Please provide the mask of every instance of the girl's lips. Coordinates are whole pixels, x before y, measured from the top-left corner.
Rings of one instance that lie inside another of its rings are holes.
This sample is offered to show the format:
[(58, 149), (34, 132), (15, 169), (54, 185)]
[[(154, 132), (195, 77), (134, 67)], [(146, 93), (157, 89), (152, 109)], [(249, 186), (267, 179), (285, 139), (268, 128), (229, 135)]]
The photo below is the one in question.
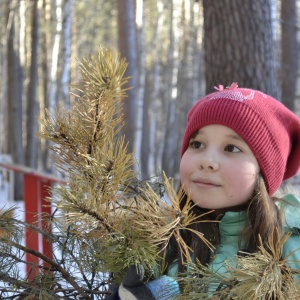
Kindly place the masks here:
[(195, 183), (198, 187), (205, 188), (211, 188), (220, 187), (220, 185), (213, 182), (208, 181), (196, 180), (198, 181), (194, 181), (194, 185)]

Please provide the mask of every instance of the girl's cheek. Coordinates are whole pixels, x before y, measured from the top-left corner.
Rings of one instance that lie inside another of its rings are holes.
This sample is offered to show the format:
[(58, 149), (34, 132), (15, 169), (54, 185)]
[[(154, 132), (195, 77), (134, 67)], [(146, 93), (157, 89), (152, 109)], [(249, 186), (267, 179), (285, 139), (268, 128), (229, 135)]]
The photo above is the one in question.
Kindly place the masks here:
[(231, 174), (228, 174), (228, 178), (237, 183), (237, 185), (245, 188), (250, 189), (254, 188), (258, 175), (259, 170), (253, 166), (245, 165), (246, 166), (240, 165), (240, 168), (233, 168)]
[(183, 156), (180, 163), (180, 170), (179, 168), (180, 176), (181, 180), (184, 180), (186, 177), (188, 173), (188, 171), (190, 168), (190, 164), (188, 160), (187, 160), (185, 156)]
[(184, 154), (183, 157), (181, 159), (179, 169), (181, 179), (182, 178), (184, 167)]

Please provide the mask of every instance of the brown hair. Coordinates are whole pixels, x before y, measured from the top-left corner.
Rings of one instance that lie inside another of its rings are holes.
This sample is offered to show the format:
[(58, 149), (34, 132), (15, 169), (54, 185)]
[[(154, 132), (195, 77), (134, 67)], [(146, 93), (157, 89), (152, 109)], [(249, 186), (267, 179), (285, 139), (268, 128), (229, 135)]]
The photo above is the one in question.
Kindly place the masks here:
[[(241, 235), (245, 240), (246, 249), (242, 250), (251, 253), (256, 252), (261, 244), (259, 239), (261, 237), (262, 245), (266, 247), (269, 242), (273, 245), (281, 238), (282, 232), (282, 220), (280, 212), (275, 203), (275, 201), (280, 199), (269, 196), (267, 190), (263, 177), (259, 175), (256, 187), (252, 196), (248, 203), (243, 206), (235, 207), (226, 210), (247, 210), (248, 219), (245, 228), (241, 230)], [(185, 241), (194, 253), (194, 257), (198, 259), (203, 265), (209, 265), (213, 253), (202, 240), (190, 231), (187, 231), (181, 234)], [(216, 248), (220, 243), (219, 222), (201, 222), (191, 225), (191, 228), (204, 234), (204, 237), (212, 243)], [(184, 262), (180, 258), (185, 256), (179, 252), (180, 250), (176, 246), (172, 248), (167, 256), (167, 264), (171, 264), (175, 258), (179, 258), (179, 265), (178, 268), (179, 272), (184, 271)], [(209, 221), (215, 220), (216, 221), (220, 219), (225, 211), (220, 210), (212, 213), (206, 214), (205, 218)], [(210, 211), (195, 205), (192, 209), (191, 213), (199, 215)], [(184, 206), (187, 196), (185, 195), (181, 205)]]

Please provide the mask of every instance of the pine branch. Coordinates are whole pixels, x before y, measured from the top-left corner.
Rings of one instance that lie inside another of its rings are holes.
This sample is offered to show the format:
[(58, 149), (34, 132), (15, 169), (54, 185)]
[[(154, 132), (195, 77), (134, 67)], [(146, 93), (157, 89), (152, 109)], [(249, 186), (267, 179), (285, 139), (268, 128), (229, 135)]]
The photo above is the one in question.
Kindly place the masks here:
[[(50, 259), (45, 255), (35, 250), (22, 245), (18, 242), (16, 242), (11, 239), (6, 237), (7, 236), (2, 236), (1, 238), (1, 242), (8, 245), (15, 247), (15, 248), (39, 258), (45, 262), (47, 262), (51, 267), (51, 271), (55, 270), (60, 272), (65, 279), (77, 290), (84, 299), (91, 299), (77, 283), (69, 273), (64, 270), (61, 266), (54, 261)], [(37, 231), (42, 231), (40, 229), (36, 228), (31, 224), (29, 225), (33, 230), (33, 227)]]
[[(61, 107), (54, 114), (47, 111), (45, 119), (41, 120), (43, 127), (39, 135), (53, 142), (52, 148), (53, 158), (57, 167), (68, 179), (68, 186), (58, 186), (54, 192), (55, 197), (50, 200), (60, 212), (60, 216), (54, 220), (61, 231), (66, 231), (72, 236), (72, 240), (66, 238), (66, 243), (77, 243), (82, 250), (78, 257), (81, 275), (84, 279), (84, 270), (92, 260), (93, 272), (113, 272), (117, 282), (121, 281), (125, 269), (133, 264), (142, 264), (150, 274), (161, 259), (170, 239), (174, 237), (187, 260), (191, 260), (190, 254), (191, 250), (181, 237), (180, 231), (189, 229), (191, 223), (204, 221), (205, 216), (196, 216), (190, 213), (193, 204), (190, 199), (181, 211), (180, 206), (183, 197), (176, 193), (171, 182), (164, 176), (158, 185), (139, 181), (133, 171), (134, 158), (133, 153), (128, 153), (124, 137), (120, 136), (120, 130), (123, 125), (122, 106), (127, 90), (124, 86), (128, 79), (123, 77), (128, 64), (117, 53), (101, 48), (98, 55), (84, 59), (80, 65), (82, 80), (76, 87), (78, 94), (74, 93), (76, 100), (68, 112)], [(201, 233), (195, 232), (208, 246), (213, 247)], [(165, 192), (172, 203), (166, 203), (163, 199)], [(69, 258), (76, 260), (75, 256)]]
[[(63, 244), (66, 231), (50, 234), (31, 224), (27, 224), (19, 220), (5, 218), (0, 216), (0, 227), (5, 229), (6, 227), (11, 228), (16, 227), (25, 232), (25, 227), (29, 227), (31, 231), (38, 232), (53, 243), (53, 252), (58, 247), (65, 250), (61, 252), (61, 259), (57, 259), (54, 252), (52, 259), (41, 253), (30, 248), (23, 246), (21, 236), (17, 239), (13, 236), (0, 236), (0, 242), (1, 248), (0, 259), (1, 269), (0, 276), (2, 284), (0, 288), (0, 293), (1, 299), (7, 299), (19, 296), (21, 300), (26, 297), (42, 297), (42, 299), (70, 299), (68, 295), (72, 298), (84, 294), (86, 299), (92, 299), (94, 294), (101, 296), (105, 291), (103, 279), (99, 285), (99, 275), (95, 281), (96, 272), (93, 276), (89, 271), (92, 267), (92, 265), (87, 266), (82, 264), (82, 260), (77, 256), (80, 252), (88, 260), (89, 255), (85, 255), (86, 251), (77, 243), (73, 243)], [(20, 273), (17, 263), (30, 264), (33, 269), (40, 269), (40, 272), (30, 281)], [(47, 263), (47, 265), (30, 263), (23, 261), (24, 253), (28, 253)], [(60, 228), (54, 225), (56, 219), (53, 215), (52, 224), (58, 229)], [(82, 276), (77, 276), (77, 271), (73, 270), (80, 270)], [(12, 283), (15, 289), (9, 289)], [(15, 295), (5, 297), (6, 294)], [(60, 287), (62, 283), (64, 288)], [(71, 241), (76, 240), (71, 238)]]
[(243, 257), (238, 257), (238, 268), (230, 268), (229, 270), (234, 278), (237, 278), (238, 282), (233, 288), (231, 292), (238, 295), (244, 295), (252, 299), (276, 299), (280, 300), (289, 299), (299, 299), (300, 293), (300, 285), (294, 277), (295, 274), (300, 275), (299, 270), (293, 270), (287, 263), (287, 258), (282, 259), (282, 250), (285, 243), (290, 236), (290, 234), (285, 234), (275, 245), (272, 239), (271, 239), (264, 248), (261, 241), (260, 251), (256, 253)]
[[(186, 245), (179, 234), (180, 230), (187, 230), (189, 224), (199, 221), (199, 217), (193, 216), (189, 212), (192, 205), (190, 200), (181, 212), (180, 207), (181, 197), (177, 195), (168, 179), (164, 177), (161, 184), (165, 187), (168, 195), (172, 202), (169, 206), (152, 188), (150, 184), (142, 184), (136, 177), (132, 170), (134, 162), (133, 154), (128, 152), (123, 137), (119, 137), (119, 132), (123, 124), (121, 109), (126, 90), (122, 88), (129, 78), (123, 78), (127, 66), (126, 62), (120, 59), (119, 55), (111, 51), (100, 49), (97, 57), (92, 56), (81, 63), (82, 83), (76, 86), (81, 93), (73, 107), (68, 112), (60, 108), (53, 118), (48, 111), (46, 118), (42, 122), (45, 128), (39, 135), (54, 142), (52, 149), (55, 154), (55, 161), (59, 169), (67, 173), (70, 182), (67, 187), (63, 186), (57, 187), (58, 200), (51, 199), (62, 212), (61, 226), (70, 227), (73, 233), (88, 244), (97, 245), (98, 250), (95, 255), (101, 263), (101, 271), (108, 270), (119, 273), (132, 264), (143, 264), (146, 269), (150, 269), (161, 259), (162, 251), (167, 245), (173, 235), (176, 239), (185, 256), (190, 260), (190, 250)], [(196, 233), (201, 238), (211, 247), (201, 233)]]
[(183, 292), (179, 299), (205, 299), (211, 297), (210, 299), (235, 299), (240, 300), (247, 299), (254, 300), (259, 299), (270, 300), (299, 299), (300, 295), (300, 290), (299, 279), (300, 272), (291, 268), (287, 263), (287, 258), (282, 259), (282, 253), (283, 245), (290, 236), (289, 233), (280, 239), (275, 245), (272, 238), (265, 248), (261, 242), (260, 251), (252, 254), (246, 253), (242, 256), (237, 256), (237, 261), (230, 261), (226, 262), (227, 273), (223, 274), (219, 274), (204, 266), (197, 262), (197, 264), (190, 264), (188, 267), (188, 272), (178, 279), (183, 287)]

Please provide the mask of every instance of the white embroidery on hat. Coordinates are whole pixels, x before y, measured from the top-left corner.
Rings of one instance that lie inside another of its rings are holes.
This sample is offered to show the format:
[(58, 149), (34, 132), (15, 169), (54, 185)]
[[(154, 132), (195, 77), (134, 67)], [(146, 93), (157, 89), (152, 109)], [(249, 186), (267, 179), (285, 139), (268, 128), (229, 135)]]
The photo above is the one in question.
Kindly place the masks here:
[(262, 93), (262, 92), (249, 89), (245, 88), (238, 90), (236, 90), (238, 87), (237, 83), (233, 82), (230, 86), (225, 89), (223, 85), (219, 85), (218, 87), (213, 87), (219, 91), (219, 92), (214, 93), (207, 96), (207, 100), (222, 99), (227, 99), (242, 102), (246, 100), (252, 100), (255, 98), (255, 94), (258, 93), (263, 97), (266, 98), (266, 94)]

